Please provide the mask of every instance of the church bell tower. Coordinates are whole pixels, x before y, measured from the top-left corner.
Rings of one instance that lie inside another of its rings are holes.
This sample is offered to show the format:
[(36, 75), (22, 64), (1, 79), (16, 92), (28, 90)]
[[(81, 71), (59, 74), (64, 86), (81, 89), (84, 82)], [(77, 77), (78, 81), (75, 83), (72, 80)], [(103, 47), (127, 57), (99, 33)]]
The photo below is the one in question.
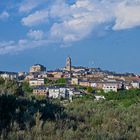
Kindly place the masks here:
[(66, 62), (66, 70), (71, 71), (71, 58), (69, 57), (67, 57)]

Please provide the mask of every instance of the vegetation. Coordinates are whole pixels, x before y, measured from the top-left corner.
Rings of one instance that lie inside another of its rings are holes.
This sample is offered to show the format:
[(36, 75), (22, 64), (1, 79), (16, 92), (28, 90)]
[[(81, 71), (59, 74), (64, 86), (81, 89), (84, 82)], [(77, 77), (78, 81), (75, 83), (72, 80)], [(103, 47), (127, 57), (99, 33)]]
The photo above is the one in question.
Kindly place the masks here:
[(0, 85), (4, 84), (5, 80), (1, 77), (0, 78)]
[(27, 81), (24, 81), (22, 84), (22, 89), (24, 92), (24, 94), (27, 94), (32, 93), (33, 89), (32, 89)]
[[(59, 100), (52, 100), (44, 98), (40, 99), (35, 97), (29, 98), (24, 95), (24, 90), (22, 94), (14, 94), (20, 92), (14, 89), (25, 88), (16, 85), (17, 83), (9, 83), (10, 87), (7, 85), (4, 86), (5, 82), (2, 82), (5, 94), (4, 93), (0, 95), (0, 139), (3, 140), (40, 140), (56, 140), (54, 139), (63, 140), (72, 140), (70, 139), (79, 140), (90, 140), (94, 139), (101, 140), (109, 140), (113, 139), (120, 140), (131, 140), (140, 139), (140, 134), (139, 136), (140, 128), (140, 123), (139, 119), (140, 113), (140, 90), (119, 91), (118, 93), (111, 92), (109, 93), (99, 93), (105, 96), (106, 100), (96, 101), (93, 94), (89, 94), (84, 96), (80, 98), (76, 98), (71, 102), (64, 105), (59, 102)], [(15, 88), (14, 84), (18, 87), (19, 88)], [(10, 92), (13, 94), (6, 94)], [(1, 83), (0, 85), (2, 90)]]
[(11, 80), (9, 79), (5, 80), (1, 78), (0, 79), (0, 96), (2, 94), (13, 95), (18, 96), (22, 95), (23, 92), (21, 87), (19, 83), (17, 81)]
[(60, 78), (57, 80), (56, 81), (47, 79), (46, 77), (45, 80), (45, 85), (49, 86), (54, 85), (55, 86), (59, 85), (57, 86), (65, 86), (67, 82), (65, 78)]
[(65, 82), (67, 82), (65, 78), (61, 78), (57, 80), (56, 83), (65, 84), (67, 83)]
[(94, 91), (93, 87), (87, 87), (87, 93), (93, 93)]
[(47, 85), (48, 86), (54, 84), (54, 81), (52, 80), (50, 80), (47, 78), (44, 79), (45, 85)]

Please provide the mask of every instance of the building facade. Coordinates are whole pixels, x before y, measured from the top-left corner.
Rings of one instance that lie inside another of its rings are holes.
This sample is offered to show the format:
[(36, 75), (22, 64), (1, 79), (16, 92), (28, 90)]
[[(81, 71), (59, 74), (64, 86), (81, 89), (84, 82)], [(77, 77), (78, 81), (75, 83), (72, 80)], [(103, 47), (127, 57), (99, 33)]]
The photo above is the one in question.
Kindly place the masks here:
[(0, 77), (2, 77), (4, 79), (17, 80), (18, 78), (18, 73), (12, 72), (2, 72), (0, 73)]
[(107, 82), (103, 84), (103, 89), (105, 93), (106, 91), (106, 93), (111, 91), (116, 92), (119, 90), (117, 89), (121, 89), (122, 84), (117, 82)]
[(29, 81), (29, 85), (32, 86), (41, 86), (45, 84), (45, 83), (44, 79), (30, 79)]
[(33, 90), (33, 94), (36, 95), (44, 95), (48, 96), (48, 88), (44, 86), (38, 86), (40, 87), (35, 87)]
[(42, 66), (44, 65), (38, 64), (33, 65), (30, 69), (30, 73), (43, 72), (47, 71), (46, 70), (46, 67)]

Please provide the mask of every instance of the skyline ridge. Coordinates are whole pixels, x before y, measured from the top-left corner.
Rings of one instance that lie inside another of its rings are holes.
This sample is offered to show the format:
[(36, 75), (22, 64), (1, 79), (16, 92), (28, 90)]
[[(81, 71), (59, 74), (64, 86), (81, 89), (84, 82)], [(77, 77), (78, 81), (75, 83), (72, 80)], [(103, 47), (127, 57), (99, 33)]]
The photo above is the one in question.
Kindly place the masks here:
[[(125, 73), (129, 73), (132, 74), (130, 73), (137, 74), (133, 72), (127, 72), (129, 71), (123, 72), (115, 71), (107, 69), (103, 69), (100, 67), (96, 67), (88, 66), (80, 65), (76, 64), (78, 65), (73, 65), (72, 60), (72, 59), (69, 54), (66, 59), (66, 63), (63, 67), (53, 68), (55, 69), (50, 69), (47, 67), (46, 71), (51, 71), (60, 70), (68, 65), (67, 64), (68, 59), (70, 59), (71, 67), (75, 67), (80, 68), (80, 67), (83, 68), (87, 68), (91, 69), (89, 68), (94, 69), (99, 69), (103, 71), (108, 71), (109, 72), (121, 74)], [(29, 72), (29, 67), (27, 71), (22, 70), (24, 71), (14, 71), (6, 70), (8, 71), (0, 70), (0, 72)], [(36, 63), (31, 66), (33, 66), (40, 65), (45, 67), (45, 65), (40, 63)]]

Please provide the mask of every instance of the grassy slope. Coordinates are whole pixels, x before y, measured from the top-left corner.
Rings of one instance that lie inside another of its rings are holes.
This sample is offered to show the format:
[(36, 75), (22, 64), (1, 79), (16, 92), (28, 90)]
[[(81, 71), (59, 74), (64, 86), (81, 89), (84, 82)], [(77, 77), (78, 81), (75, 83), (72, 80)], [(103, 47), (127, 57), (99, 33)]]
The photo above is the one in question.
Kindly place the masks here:
[[(57, 102), (49, 103), (45, 101), (37, 101), (32, 103), (32, 101), (24, 103), (20, 103), (20, 105), (24, 110), (19, 116), (15, 115), (25, 122), (23, 129), (18, 123), (16, 119), (9, 132), (7, 133), (3, 131), (1, 135), (1, 139), (8, 139), (12, 140), (21, 139), (31, 140), (29, 139), (38, 140), (56, 140), (54, 139), (61, 140), (90, 140), (94, 139), (99, 140), (107, 140), (111, 139), (122, 140), (131, 140), (140, 139), (140, 134), (139, 136), (140, 128), (140, 120), (139, 122), (140, 114), (140, 97), (139, 91), (128, 91), (116, 94), (114, 93), (105, 94), (107, 100), (99, 101), (95, 101), (91, 96), (87, 96), (82, 98), (76, 99), (72, 102), (67, 104), (64, 108)], [(34, 122), (31, 127), (31, 121), (26, 121), (31, 117)], [(47, 107), (42, 107), (44, 103)], [(38, 113), (37, 108), (39, 111)], [(19, 105), (19, 100), (18, 103)], [(31, 114), (32, 111), (32, 116)]]

